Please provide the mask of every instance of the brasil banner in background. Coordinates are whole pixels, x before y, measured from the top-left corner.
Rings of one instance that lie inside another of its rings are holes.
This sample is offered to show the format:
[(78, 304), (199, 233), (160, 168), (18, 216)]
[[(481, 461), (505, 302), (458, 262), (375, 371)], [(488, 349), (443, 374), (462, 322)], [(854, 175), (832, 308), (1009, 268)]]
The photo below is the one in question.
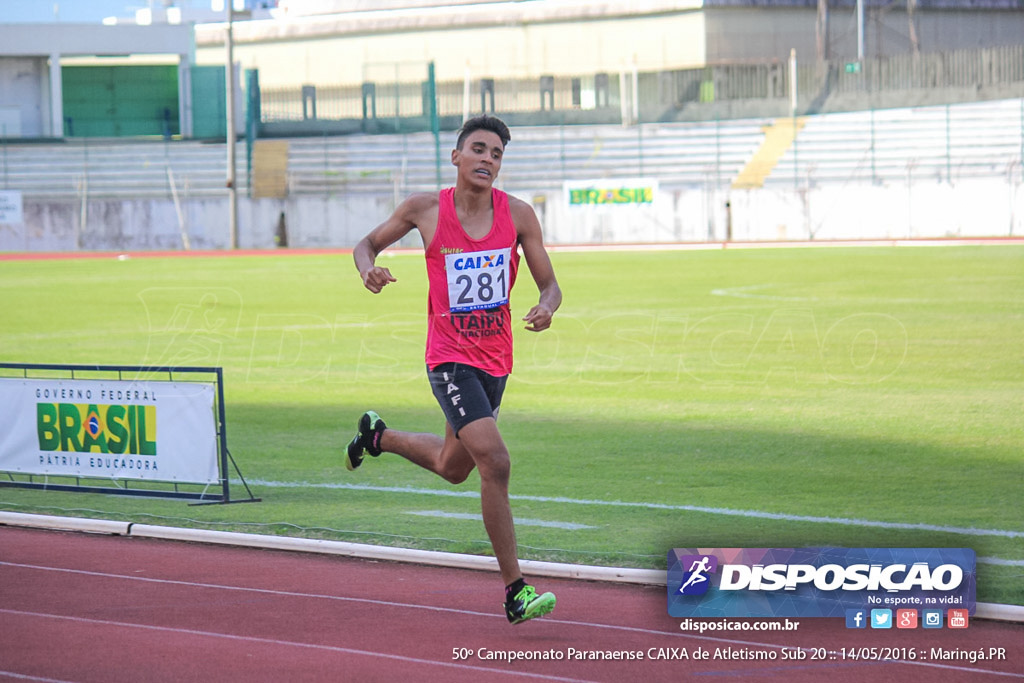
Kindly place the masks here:
[(567, 204), (572, 208), (606, 206), (648, 206), (653, 204), (658, 191), (658, 180), (650, 178), (620, 179), (611, 178), (591, 181), (572, 181), (564, 183)]
[(216, 425), (213, 411), (215, 386), (203, 383), (183, 382), (0, 378), (0, 471), (38, 475), (147, 480), (215, 485), (219, 480)]
[(975, 610), (976, 580), (976, 558), (973, 550), (962, 548), (855, 548), (812, 547), (808, 548), (734, 548), (674, 549), (668, 552), (667, 594), (668, 614), (674, 617), (843, 617), (848, 609), (926, 608)]

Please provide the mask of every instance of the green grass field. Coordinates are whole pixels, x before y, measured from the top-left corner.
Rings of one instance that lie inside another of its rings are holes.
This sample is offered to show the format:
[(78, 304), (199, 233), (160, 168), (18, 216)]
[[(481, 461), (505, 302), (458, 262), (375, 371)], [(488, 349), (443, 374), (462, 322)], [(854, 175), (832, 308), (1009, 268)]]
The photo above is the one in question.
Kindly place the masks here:
[[(552, 330), (539, 334), (517, 331), (517, 366), (506, 392), (500, 423), (513, 456), (512, 496), (523, 558), (662, 569), (671, 547), (889, 546), (974, 548), (979, 556), (979, 601), (1024, 604), (1024, 246), (837, 248), (552, 254), (565, 299)], [(182, 502), (0, 488), (0, 508), (335, 539), (490, 554), (481, 521), (448, 516), (479, 514), (476, 479), (456, 488), (392, 455), (369, 461), (356, 474), (345, 471), (340, 452), (362, 410), (373, 408), (397, 428), (440, 432), (442, 419), (425, 379), (423, 365), (425, 281), (421, 255), (382, 256), (399, 281), (375, 297), (364, 290), (347, 255), (318, 255), (8, 261), (1, 265), (0, 359), (7, 362), (224, 366), (229, 447), (262, 504), (191, 507)], [(525, 269), (513, 300), (514, 316), (532, 306), (536, 293)], [(573, 529), (527, 524), (532, 520), (585, 526)]]

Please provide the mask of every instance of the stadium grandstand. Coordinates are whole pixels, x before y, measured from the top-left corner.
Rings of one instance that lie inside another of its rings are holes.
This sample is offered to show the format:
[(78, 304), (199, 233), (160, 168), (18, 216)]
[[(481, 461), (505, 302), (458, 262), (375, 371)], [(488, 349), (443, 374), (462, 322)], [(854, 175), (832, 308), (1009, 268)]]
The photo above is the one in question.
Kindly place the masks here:
[[(435, 188), (448, 181), (447, 152), (463, 119), (483, 111), (502, 117), (513, 127), (513, 147), (501, 179), (504, 188), (534, 204), (553, 243), (894, 238), (1020, 234), (1024, 205), (1024, 17), (1019, 0), (649, 0), (622, 4), (565, 0), (431, 2), (426, 0), (292, 2), (252, 2), (231, 17), (234, 97), (226, 97), (226, 14), (177, 12), (172, 1), (150, 16), (91, 25), (0, 25), (0, 193), (19, 210), (0, 213), (0, 251), (260, 248), (349, 246), (406, 192)], [(642, 183), (651, 200), (630, 206), (578, 206), (569, 201), (571, 189), (586, 186), (605, 191)], [(240, 228), (236, 241), (226, 230), (225, 161), (228, 105), (232, 105)]]

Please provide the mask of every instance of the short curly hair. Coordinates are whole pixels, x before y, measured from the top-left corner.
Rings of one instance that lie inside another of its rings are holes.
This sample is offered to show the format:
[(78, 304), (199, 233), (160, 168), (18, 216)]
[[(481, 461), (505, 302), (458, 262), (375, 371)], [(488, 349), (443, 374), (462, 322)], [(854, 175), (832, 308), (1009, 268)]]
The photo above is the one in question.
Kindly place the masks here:
[(503, 148), (508, 144), (511, 138), (510, 132), (507, 125), (499, 118), (485, 114), (467, 120), (460, 129), (457, 140), (456, 148), (461, 150), (465, 140), (470, 134), (478, 130), (486, 130), (495, 133), (500, 138)]

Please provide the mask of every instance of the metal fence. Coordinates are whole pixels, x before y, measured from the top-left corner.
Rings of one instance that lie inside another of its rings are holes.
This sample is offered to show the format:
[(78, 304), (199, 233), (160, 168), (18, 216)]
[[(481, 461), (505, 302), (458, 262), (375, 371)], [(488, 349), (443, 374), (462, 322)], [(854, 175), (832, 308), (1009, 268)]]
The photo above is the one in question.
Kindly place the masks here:
[[(626, 123), (736, 118), (713, 108), (732, 103), (744, 103), (748, 107), (741, 115), (777, 116), (781, 109), (788, 112), (792, 85), (789, 63), (773, 62), (711, 65), (699, 68), (641, 72), (601, 73), (516, 79), (479, 79), (437, 82), (438, 116), (458, 121), (467, 113), (541, 116), (534, 122), (607, 123), (614, 119)], [(888, 107), (920, 105), (922, 91), (942, 91), (1004, 89), (996, 97), (1024, 95), (1024, 44), (1000, 47), (881, 57), (858, 62), (817, 62), (797, 65), (797, 114), (863, 109), (878, 105), (877, 98), (885, 96)], [(394, 125), (375, 128), (384, 132), (409, 132), (426, 129), (429, 106), (425, 81), (390, 82), (385, 79), (358, 84), (261, 89), (261, 121), (264, 125), (316, 120), (394, 121)]]
[(858, 74), (852, 69), (839, 68), (836, 64), (831, 65), (832, 88), (837, 92), (852, 92), (864, 90), (875, 92), (940, 88), (963, 88), (1024, 83), (1024, 44), (1019, 45), (918, 55), (908, 54), (864, 61), (862, 73)]

